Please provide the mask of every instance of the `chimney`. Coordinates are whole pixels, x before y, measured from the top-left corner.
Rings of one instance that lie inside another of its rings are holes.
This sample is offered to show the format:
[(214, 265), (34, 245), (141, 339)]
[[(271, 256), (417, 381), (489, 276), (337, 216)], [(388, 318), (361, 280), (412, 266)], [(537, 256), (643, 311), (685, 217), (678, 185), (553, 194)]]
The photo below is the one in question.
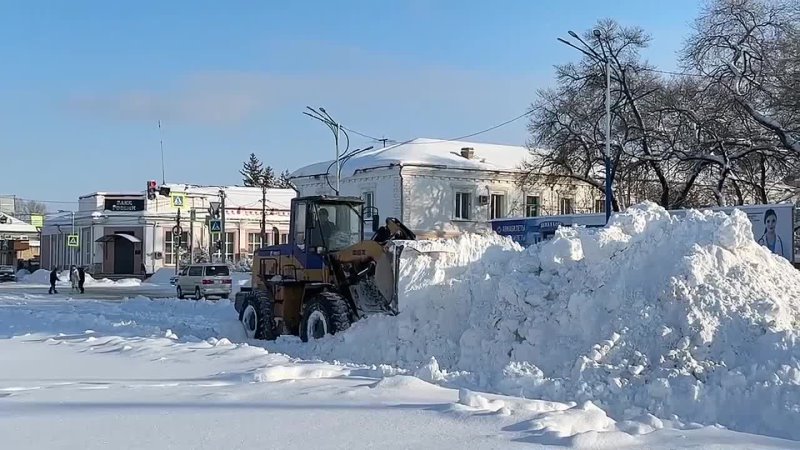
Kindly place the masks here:
[(462, 147), (460, 151), (461, 156), (467, 159), (473, 159), (474, 157), (474, 148), (472, 147)]

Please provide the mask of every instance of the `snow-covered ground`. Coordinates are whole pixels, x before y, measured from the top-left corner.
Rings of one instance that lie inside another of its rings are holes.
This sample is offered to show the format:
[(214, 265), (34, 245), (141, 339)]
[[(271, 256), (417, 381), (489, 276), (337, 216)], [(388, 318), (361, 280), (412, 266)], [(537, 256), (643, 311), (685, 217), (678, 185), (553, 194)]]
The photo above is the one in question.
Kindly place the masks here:
[[(133, 299), (123, 302), (105, 302), (0, 293), (0, 435), (5, 449), (174, 448), (178, 449), (315, 448), (432, 448), (441, 449), (538, 448), (554, 444), (570, 447), (640, 448), (800, 448), (800, 443), (688, 424), (679, 429), (650, 416), (635, 423), (616, 423), (592, 404), (561, 403), (477, 393), (451, 386), (435, 384), (437, 370), (425, 364), (414, 376), (391, 366), (346, 364), (304, 360), (267, 350), (264, 342), (246, 342), (230, 302)], [(304, 346), (295, 341), (295, 350)]]
[[(174, 268), (163, 268), (158, 270), (150, 277), (143, 281), (138, 279), (131, 278), (116, 280), (104, 279), (95, 279), (90, 274), (86, 274), (85, 287), (86, 292), (84, 296), (90, 298), (94, 295), (104, 298), (111, 297), (134, 297), (138, 295), (163, 298), (175, 295), (175, 288), (171, 283), (171, 279), (175, 276)], [(17, 271), (17, 283), (7, 283), (0, 285), (0, 289), (6, 289), (13, 288), (30, 292), (33, 288), (41, 291), (49, 289), (49, 283), (50, 271), (41, 268), (33, 273), (23, 270)], [(60, 271), (57, 286), (59, 293), (76, 296), (78, 292), (72, 291), (69, 279), (69, 271)], [(243, 272), (232, 272), (231, 276), (233, 280), (232, 293), (235, 294), (243, 286), (249, 285), (251, 274)]]
[(4, 448), (298, 448), (540, 448), (553, 445), (581, 448), (800, 448), (800, 272), (753, 241), (746, 216), (692, 213), (677, 219), (650, 203), (616, 216), (608, 227), (598, 230), (562, 229), (553, 241), (525, 250), (501, 237), (472, 235), (449, 241), (408, 243), (401, 270), (401, 315), (372, 317), (335, 336), (305, 345), (292, 336), (273, 342), (247, 341), (230, 302), (135, 298), (111, 302), (27, 293), (23, 290), (0, 288), (0, 434)]

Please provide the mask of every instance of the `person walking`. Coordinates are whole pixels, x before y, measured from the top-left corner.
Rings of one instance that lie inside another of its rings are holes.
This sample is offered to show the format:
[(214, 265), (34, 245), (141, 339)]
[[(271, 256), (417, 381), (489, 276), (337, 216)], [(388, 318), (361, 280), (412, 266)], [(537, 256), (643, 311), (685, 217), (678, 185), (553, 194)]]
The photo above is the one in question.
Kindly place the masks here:
[(75, 265), (72, 265), (70, 269), (70, 274), (69, 276), (71, 284), (71, 288), (73, 292), (77, 292), (78, 290), (79, 278), (77, 268)]
[(56, 266), (50, 273), (50, 285), (49, 294), (58, 294), (57, 290), (56, 289), (56, 281), (60, 281), (58, 277), (58, 266)]
[(85, 277), (85, 272), (84, 268), (81, 266), (77, 268), (78, 274), (78, 286), (81, 294), (85, 293), (84, 289)]

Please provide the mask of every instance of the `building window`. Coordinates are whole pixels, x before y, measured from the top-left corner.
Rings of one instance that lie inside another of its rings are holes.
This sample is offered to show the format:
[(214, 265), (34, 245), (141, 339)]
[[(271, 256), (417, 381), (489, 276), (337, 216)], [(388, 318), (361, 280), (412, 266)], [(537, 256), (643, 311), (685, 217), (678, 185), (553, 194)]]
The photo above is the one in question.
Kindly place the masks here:
[(366, 222), (372, 220), (372, 216), (377, 212), (373, 209), (374, 205), (374, 191), (364, 191), (361, 197), (364, 202), (363, 208), (364, 214), (363, 220)]
[(501, 194), (491, 194), (490, 207), (490, 219), (494, 219), (501, 218), (505, 216), (505, 195)]
[(561, 198), (560, 201), (560, 214), (564, 215), (569, 214), (573, 214), (574, 211), (573, 206), (573, 199), (571, 198)]
[(539, 216), (540, 198), (537, 196), (526, 196), (525, 213), (526, 217), (535, 217)]
[(364, 200), (364, 208), (370, 208), (374, 206), (374, 192), (372, 191), (366, 191), (362, 193), (362, 200)]
[(280, 235), (280, 240), (281, 244), (288, 244), (288, 235), (287, 233), (283, 233), (281, 234)]
[(455, 197), (455, 213), (454, 218), (461, 220), (469, 220), (471, 216), (471, 194), (467, 192), (456, 192)]
[(247, 238), (247, 249), (250, 254), (252, 254), (263, 246), (260, 233), (248, 233)]
[(604, 213), (605, 211), (605, 199), (596, 199), (594, 203), (594, 211), (597, 213)]
[[(225, 256), (225, 261), (234, 261), (234, 244), (235, 234), (232, 232), (226, 232), (226, 240), (224, 244)], [(211, 253), (217, 254), (221, 253), (215, 248), (216, 242), (221, 241), (221, 233), (212, 233), (212, 247), (214, 251)]]
[[(171, 265), (176, 264), (177, 258), (176, 250), (177, 248), (177, 238), (170, 229), (165, 232), (164, 247), (164, 264)], [(188, 250), (188, 232), (182, 232), (180, 239), (180, 247), (184, 250)]]

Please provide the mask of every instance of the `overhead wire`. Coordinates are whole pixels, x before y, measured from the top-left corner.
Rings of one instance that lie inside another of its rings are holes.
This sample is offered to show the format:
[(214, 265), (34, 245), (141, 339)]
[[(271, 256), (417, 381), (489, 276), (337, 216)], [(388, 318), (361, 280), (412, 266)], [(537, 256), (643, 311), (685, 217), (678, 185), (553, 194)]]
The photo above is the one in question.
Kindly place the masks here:
[[(533, 113), (533, 110), (528, 110), (512, 118), (484, 129), (471, 133), (452, 138), (435, 140), (426, 143), (440, 143), (457, 141), (483, 134), (497, 129), (512, 123)], [(360, 136), (377, 141), (383, 141), (383, 139), (378, 139), (365, 133), (348, 128), (341, 127)], [(406, 144), (411, 142), (416, 138), (414, 138), (403, 141), (399, 141), (390, 139), (387, 139), (387, 142), (392, 142), (398, 145)]]

